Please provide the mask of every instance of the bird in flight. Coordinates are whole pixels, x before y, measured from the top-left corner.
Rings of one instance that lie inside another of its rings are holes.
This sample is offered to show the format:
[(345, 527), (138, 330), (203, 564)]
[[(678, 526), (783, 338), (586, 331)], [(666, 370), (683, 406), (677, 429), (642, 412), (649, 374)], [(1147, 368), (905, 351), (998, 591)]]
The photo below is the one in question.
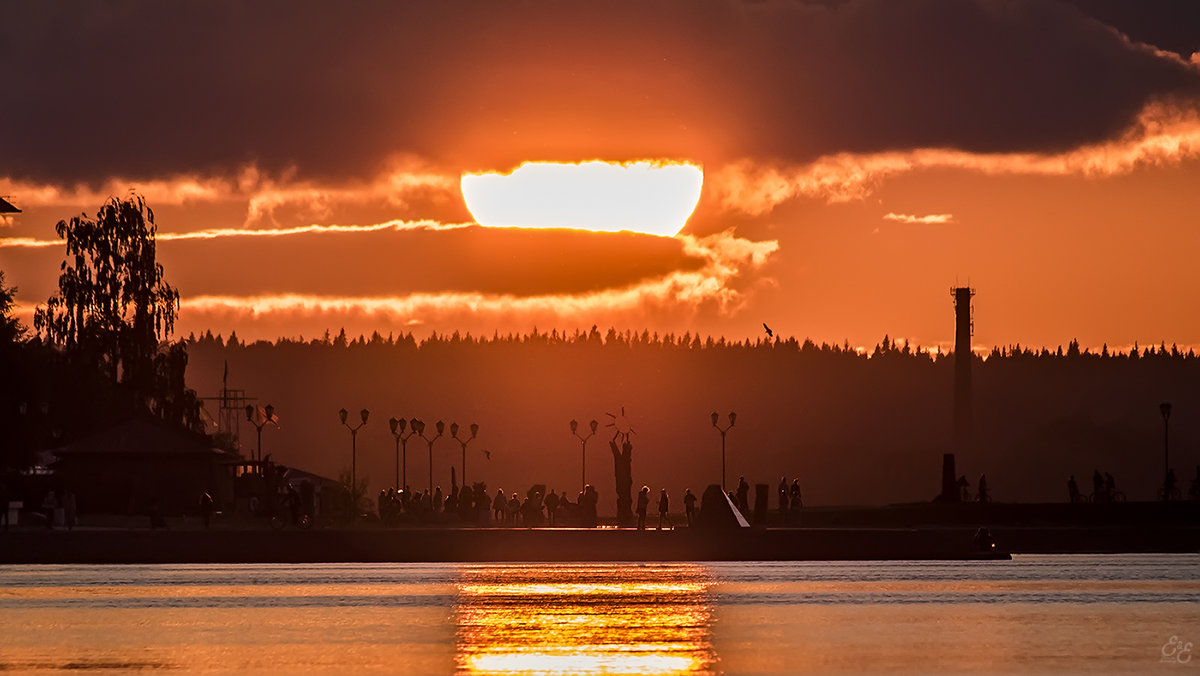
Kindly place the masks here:
[(769, 339), (773, 338), (774, 332), (764, 321), (763, 326), (767, 334)]
[(491, 453), (490, 450), (482, 450), (482, 452), (486, 457), (489, 461), (491, 457)]

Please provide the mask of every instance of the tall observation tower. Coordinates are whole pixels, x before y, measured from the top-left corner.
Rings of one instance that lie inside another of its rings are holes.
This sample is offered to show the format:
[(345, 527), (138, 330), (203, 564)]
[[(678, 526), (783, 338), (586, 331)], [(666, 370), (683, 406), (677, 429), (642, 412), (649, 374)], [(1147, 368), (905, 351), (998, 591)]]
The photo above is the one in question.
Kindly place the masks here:
[(953, 452), (957, 454), (966, 454), (972, 450), (972, 408), (971, 345), (973, 334), (972, 301), (976, 291), (969, 287), (956, 287), (951, 292), (954, 302), (956, 321), (954, 360), (954, 397)]
[(958, 502), (961, 498), (961, 492), (957, 482), (956, 455), (970, 457), (972, 448), (972, 412), (971, 343), (973, 334), (972, 303), (975, 290), (969, 287), (956, 287), (951, 289), (956, 315), (956, 324), (954, 358), (954, 396), (952, 452), (943, 454), (942, 481), (942, 491), (937, 500), (945, 502)]

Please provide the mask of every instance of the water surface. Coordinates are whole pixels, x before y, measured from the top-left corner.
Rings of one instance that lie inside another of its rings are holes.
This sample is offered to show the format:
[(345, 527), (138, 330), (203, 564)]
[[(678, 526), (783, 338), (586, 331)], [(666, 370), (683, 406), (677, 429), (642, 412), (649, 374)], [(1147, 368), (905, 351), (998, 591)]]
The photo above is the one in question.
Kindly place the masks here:
[(1018, 556), (1011, 562), (851, 562), (596, 564), (411, 564), (31, 566), (0, 566), (0, 672), (51, 673), (66, 671), (286, 674), (398, 673), (411, 674), (792, 674), (1193, 673), (1186, 642), (1200, 643), (1200, 555), (1147, 556)]

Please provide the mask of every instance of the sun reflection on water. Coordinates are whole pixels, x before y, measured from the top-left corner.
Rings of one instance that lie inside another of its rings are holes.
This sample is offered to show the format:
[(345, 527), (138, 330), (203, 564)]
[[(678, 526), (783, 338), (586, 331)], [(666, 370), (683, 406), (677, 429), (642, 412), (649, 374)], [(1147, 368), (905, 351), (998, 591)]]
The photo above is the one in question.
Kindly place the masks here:
[(466, 568), (458, 587), (455, 614), (457, 625), (457, 666), (461, 674), (708, 674), (714, 660), (710, 629), (712, 606), (708, 591), (711, 582), (704, 568), (693, 564), (644, 565), (628, 564), (566, 566), (484, 565)]

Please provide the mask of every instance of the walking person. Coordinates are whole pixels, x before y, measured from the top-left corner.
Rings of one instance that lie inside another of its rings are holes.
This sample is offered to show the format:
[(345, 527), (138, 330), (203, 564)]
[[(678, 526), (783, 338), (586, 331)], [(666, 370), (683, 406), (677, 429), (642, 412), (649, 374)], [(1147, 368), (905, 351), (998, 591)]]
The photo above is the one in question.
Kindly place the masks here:
[(508, 502), (507, 508), (509, 525), (516, 527), (520, 525), (521, 508), (522, 504), (516, 492), (513, 492)]
[(798, 511), (803, 508), (803, 503), (802, 494), (798, 478), (794, 478), (790, 488), (790, 508), (795, 511)]
[(662, 488), (660, 492), (660, 496), (658, 504), (659, 518), (658, 524), (656, 529), (661, 530), (664, 519), (673, 531), (674, 526), (669, 514), (669, 498), (666, 489)]
[(683, 500), (685, 508), (685, 514), (688, 527), (691, 528), (694, 524), (696, 496), (687, 488), (684, 495)]
[(551, 489), (550, 493), (546, 497), (544, 501), (546, 506), (548, 522), (549, 527), (555, 527), (556, 523), (556, 514), (560, 500), (554, 489)]
[(748, 499), (749, 485), (745, 480), (744, 476), (740, 476), (736, 492), (736, 504), (739, 510), (745, 517), (749, 512), (749, 506)]
[(507, 501), (504, 494), (503, 489), (498, 489), (493, 501), (492, 506), (494, 514), (494, 519), (497, 524), (504, 525), (506, 520), (506, 509)]
[(649, 487), (644, 485), (638, 494), (636, 511), (637, 515), (637, 530), (644, 530), (646, 526), (646, 522), (649, 499)]

